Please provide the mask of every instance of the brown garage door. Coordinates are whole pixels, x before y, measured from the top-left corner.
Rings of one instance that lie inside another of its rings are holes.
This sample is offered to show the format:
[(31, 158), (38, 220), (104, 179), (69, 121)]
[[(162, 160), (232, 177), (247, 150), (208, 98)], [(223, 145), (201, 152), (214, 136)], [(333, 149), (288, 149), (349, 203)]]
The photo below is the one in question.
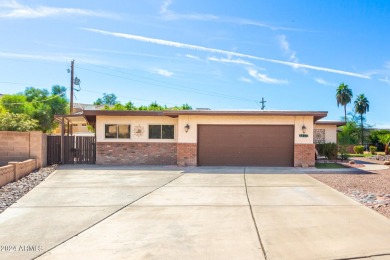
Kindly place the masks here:
[(294, 127), (290, 125), (214, 125), (198, 125), (198, 165), (203, 166), (293, 166), (294, 154)]

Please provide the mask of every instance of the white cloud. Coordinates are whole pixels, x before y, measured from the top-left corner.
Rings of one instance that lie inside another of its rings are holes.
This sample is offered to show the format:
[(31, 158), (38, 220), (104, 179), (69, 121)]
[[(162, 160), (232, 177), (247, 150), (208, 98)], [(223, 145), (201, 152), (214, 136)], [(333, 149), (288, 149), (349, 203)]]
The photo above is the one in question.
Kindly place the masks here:
[(220, 22), (229, 23), (233, 23), (241, 25), (248, 25), (252, 26), (261, 27), (273, 30), (301, 31), (305, 31), (304, 30), (293, 28), (281, 27), (275, 26), (260, 22), (246, 19), (230, 17), (222, 17), (211, 14), (202, 14), (198, 13), (188, 14), (180, 14), (173, 11), (169, 8), (173, 2), (172, 0), (165, 0), (160, 7), (160, 13), (164, 19), (171, 20), (198, 20), (207, 21), (214, 20)]
[(167, 77), (171, 77), (173, 74), (174, 73), (167, 70), (161, 69), (155, 69), (154, 72), (160, 75)]
[(321, 78), (314, 78), (314, 80), (318, 83), (322, 85), (329, 86), (336, 86), (336, 84), (334, 84), (325, 80)]
[(199, 57), (194, 55), (186, 54), (185, 57), (196, 60), (200, 60), (200, 58)]
[(248, 78), (241, 76), (243, 77), (241, 77), (237, 80), (248, 83), (252, 83), (252, 80)]
[(0, 18), (23, 19), (41, 18), (45, 17), (68, 16), (87, 16), (109, 18), (118, 18), (118, 16), (111, 13), (89, 10), (85, 9), (69, 8), (64, 8), (43, 6), (33, 7), (21, 4), (14, 0), (9, 0), (7, 1), (2, 1), (0, 4), (1, 11), (0, 12)]
[(390, 85), (390, 78), (387, 76), (386, 76), (383, 78), (378, 79), (378, 80), (386, 83)]
[(73, 59), (76, 59), (77, 63), (91, 64), (96, 65), (108, 65), (112, 66), (112, 64), (92, 58), (82, 54), (55, 54), (51, 53), (35, 54), (17, 53), (11, 52), (0, 52), (0, 57), (8, 58), (13, 59), (35, 60), (49, 62), (58, 62), (62, 63), (65, 62), (69, 62)]
[(168, 7), (172, 4), (172, 0), (165, 0), (161, 6), (160, 9), (160, 13), (163, 14), (169, 12), (169, 11)]
[[(298, 64), (299, 62), (298, 57), (297, 59), (296, 51), (293, 51), (290, 47), (290, 45), (288, 41), (287, 42), (287, 38), (285, 35), (281, 35), (277, 38), (279, 38), (279, 43), (281, 48), (284, 52), (289, 58), (289, 60), (295, 64)], [(293, 66), (293, 68), (298, 69), (299, 69), (299, 66)], [(302, 69), (303, 72), (307, 72), (306, 70)]]
[(123, 33), (113, 32), (90, 28), (80, 28), (84, 30), (110, 36), (122, 38), (144, 42), (167, 46), (178, 48), (188, 49), (206, 52), (213, 53), (223, 54), (229, 57), (237, 57), (251, 59), (268, 62), (289, 66), (295, 68), (303, 68), (307, 69), (339, 74), (355, 77), (361, 78), (370, 79), (370, 77), (366, 75), (357, 73), (340, 70), (329, 68), (316, 66), (307, 64), (297, 63), (292, 62), (273, 59), (266, 58), (250, 55), (234, 52), (199, 46), (177, 42), (164, 40), (160, 39), (146, 37)]
[(209, 57), (208, 60), (211, 61), (226, 63), (231, 63), (243, 65), (254, 65), (254, 64), (247, 61), (241, 59), (221, 58), (213, 57)]
[(246, 19), (240, 19), (236, 18), (231, 20), (240, 24), (249, 25), (250, 25), (258, 27), (262, 27), (277, 31), (277, 30), (292, 31), (306, 31), (304, 30), (295, 28), (281, 27), (275, 26), (260, 22)]
[(271, 79), (268, 75), (260, 73), (255, 69), (251, 68), (248, 68), (247, 70), (249, 75), (258, 81), (263, 82), (269, 84), (288, 84), (288, 82), (287, 80), (283, 80), (272, 78)]
[(164, 19), (169, 20), (199, 20), (203, 21), (214, 20), (218, 19), (218, 17), (214, 15), (208, 14), (199, 14), (195, 13), (189, 14), (179, 14), (169, 9), (169, 6), (174, 2), (171, 0), (165, 0), (161, 6), (160, 9), (160, 13)]

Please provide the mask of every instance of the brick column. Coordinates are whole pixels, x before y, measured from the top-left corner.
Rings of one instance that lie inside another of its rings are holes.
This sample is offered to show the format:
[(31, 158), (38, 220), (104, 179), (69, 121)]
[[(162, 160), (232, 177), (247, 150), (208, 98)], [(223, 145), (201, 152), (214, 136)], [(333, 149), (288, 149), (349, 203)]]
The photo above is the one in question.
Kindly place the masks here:
[(297, 167), (302, 167), (315, 166), (315, 144), (294, 144), (294, 166)]
[(178, 143), (177, 146), (177, 162), (178, 166), (197, 166), (197, 144), (195, 143)]
[(47, 164), (47, 135), (39, 131), (33, 131), (31, 132), (30, 133), (30, 158), (36, 159), (38, 168), (45, 167)]

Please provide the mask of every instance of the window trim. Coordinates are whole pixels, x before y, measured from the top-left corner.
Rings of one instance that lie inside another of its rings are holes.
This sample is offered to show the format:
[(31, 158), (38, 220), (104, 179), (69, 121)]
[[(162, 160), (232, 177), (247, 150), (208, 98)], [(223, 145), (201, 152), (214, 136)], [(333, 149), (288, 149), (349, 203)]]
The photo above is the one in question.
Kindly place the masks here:
[[(131, 138), (131, 124), (127, 124), (113, 123), (105, 123), (104, 126), (104, 139), (107, 140), (130, 140)], [(106, 137), (106, 126), (109, 125), (116, 125), (116, 137), (110, 138), (111, 137)], [(119, 135), (119, 125), (124, 125), (129, 127), (129, 137), (124, 138), (120, 138)]]
[[(176, 134), (176, 125), (174, 124), (158, 124), (150, 123), (152, 124), (148, 124), (148, 140), (165, 140), (170, 141), (175, 140)], [(163, 138), (162, 135), (162, 126), (173, 126), (173, 138)], [(150, 126), (160, 126), (160, 138), (150, 138)]]

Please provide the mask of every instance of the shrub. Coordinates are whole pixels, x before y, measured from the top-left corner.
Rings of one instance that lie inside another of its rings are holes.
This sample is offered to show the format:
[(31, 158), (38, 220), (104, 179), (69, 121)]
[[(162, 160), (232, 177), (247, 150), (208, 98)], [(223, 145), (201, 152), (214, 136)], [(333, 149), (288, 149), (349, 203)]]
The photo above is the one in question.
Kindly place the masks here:
[(25, 114), (18, 114), (10, 113), (6, 112), (8, 113), (2, 114), (0, 116), (0, 131), (30, 131), (38, 129), (38, 120), (33, 119), (29, 116)]
[(363, 154), (364, 150), (364, 146), (354, 146), (353, 149), (356, 154)]
[(337, 159), (338, 151), (338, 149), (337, 144), (333, 143), (325, 143), (323, 144), (317, 144), (316, 147), (317, 150), (320, 155), (322, 155), (326, 156), (329, 160)]
[(377, 153), (377, 147), (375, 146), (370, 146), (369, 149), (370, 147), (370, 152), (373, 156), (374, 155)]
[(339, 153), (341, 157), (342, 160), (348, 160), (349, 156), (347, 147), (349, 146), (346, 145), (339, 145), (338, 150), (339, 148)]

